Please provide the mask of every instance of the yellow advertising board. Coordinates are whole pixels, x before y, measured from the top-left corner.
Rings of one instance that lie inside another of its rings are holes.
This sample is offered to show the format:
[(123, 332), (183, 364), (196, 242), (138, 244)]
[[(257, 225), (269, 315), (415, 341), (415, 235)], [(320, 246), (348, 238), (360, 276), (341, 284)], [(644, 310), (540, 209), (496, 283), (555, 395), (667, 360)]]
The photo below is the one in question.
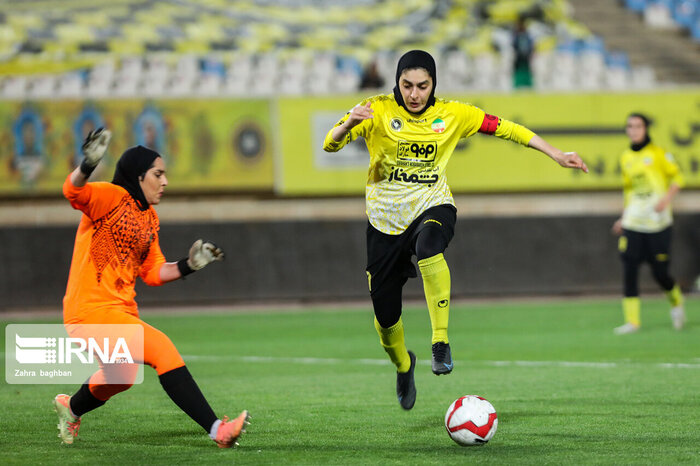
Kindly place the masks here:
[(203, 192), (271, 191), (273, 187), (273, 150), (270, 131), (270, 101), (262, 99), (238, 100), (175, 99), (150, 101), (138, 100), (60, 101), (0, 102), (0, 195), (60, 194), (65, 177), (81, 159), (80, 146), (87, 131), (99, 126), (106, 126), (112, 130), (113, 136), (107, 155), (90, 180), (111, 180), (116, 160), (126, 148), (140, 144), (158, 151), (166, 159), (170, 191)]
[[(655, 120), (650, 132), (653, 140), (675, 156), (683, 169), (688, 187), (700, 188), (700, 89), (682, 91), (646, 93), (560, 94), (521, 93), (497, 95), (451, 95), (445, 97), (474, 104), (487, 112), (519, 123), (531, 129), (562, 150), (578, 152), (590, 167), (589, 175), (561, 168), (546, 156), (534, 150), (490, 136), (478, 134), (461, 142), (452, 156), (447, 172), (448, 183), (455, 193), (467, 192), (543, 191), (619, 189), (621, 185), (618, 163), (619, 154), (629, 145), (624, 130), (626, 116), (632, 112), (643, 112)], [(279, 100), (281, 162), (276, 189), (282, 195), (364, 194), (369, 156), (361, 140), (335, 153), (324, 153), (321, 147), (326, 133), (348, 110), (362, 100), (363, 96), (337, 98), (291, 98)]]

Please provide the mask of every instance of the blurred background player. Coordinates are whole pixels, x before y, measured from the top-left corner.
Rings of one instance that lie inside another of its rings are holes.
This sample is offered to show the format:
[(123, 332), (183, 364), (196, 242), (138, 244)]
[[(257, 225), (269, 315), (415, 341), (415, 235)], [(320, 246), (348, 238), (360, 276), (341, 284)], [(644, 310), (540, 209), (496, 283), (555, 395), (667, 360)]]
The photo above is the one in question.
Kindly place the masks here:
[(364, 68), (362, 78), (360, 84), (360, 89), (374, 90), (382, 88), (384, 85), (384, 80), (380, 74), (378, 68), (376, 60), (373, 60)]
[(533, 86), (532, 77), (531, 61), (534, 51), (534, 43), (530, 35), (527, 30), (525, 18), (521, 15), (517, 21), (514, 28), (512, 41), (512, 45), (514, 53), (513, 64), (513, 88), (529, 88)]
[(643, 114), (633, 113), (627, 117), (626, 132), (631, 146), (621, 155), (620, 166), (623, 178), (624, 208), (622, 217), (615, 222), (612, 229), (614, 234), (619, 235), (619, 249), (623, 267), (624, 298), (622, 303), (625, 323), (615, 329), (615, 334), (626, 334), (638, 331), (640, 327), (639, 267), (642, 262), (648, 262), (651, 266), (653, 277), (665, 292), (671, 305), (671, 320), (676, 331), (682, 329), (686, 319), (683, 307), (683, 296), (678, 285), (669, 273), (670, 251), (672, 232), (672, 217), (671, 202), (683, 185), (683, 179), (678, 165), (673, 156), (651, 141), (649, 134), (650, 119)]
[[(182, 358), (172, 342), (166, 335), (140, 319), (133, 289), (138, 276), (148, 285), (157, 286), (179, 279), (224, 257), (224, 252), (212, 243), (198, 240), (192, 245), (188, 257), (176, 262), (167, 262), (160, 249), (158, 236), (159, 226), (158, 216), (152, 206), (159, 203), (167, 183), (165, 162), (156, 151), (138, 145), (126, 150), (118, 161), (112, 182), (87, 183), (88, 178), (102, 158), (110, 140), (110, 132), (101, 128), (89, 134), (83, 146), (84, 160), (66, 179), (63, 189), (64, 194), (74, 208), (83, 212), (76, 238), (64, 305), (64, 324), (70, 336), (87, 338), (85, 323), (105, 326), (116, 324), (140, 325), (143, 329), (143, 353), (138, 361), (155, 369), (164, 390), (181, 409), (204, 429), (221, 448), (232, 448), (248, 422), (248, 414), (245, 410), (233, 421), (217, 418), (189, 372)], [(136, 374), (137, 364), (101, 364), (100, 369), (83, 384), (73, 396), (62, 394), (55, 396), (54, 404), (58, 417), (59, 435), (64, 443), (71, 444), (77, 435), (84, 414), (101, 406), (114, 395), (131, 387)]]
[(564, 153), (524, 127), (489, 114), (472, 105), (435, 98), (436, 66), (433, 57), (425, 51), (413, 50), (403, 55), (398, 62), (393, 93), (369, 98), (357, 105), (327, 133), (323, 148), (332, 153), (359, 137), (365, 138), (370, 155), (370, 163), (366, 188), (366, 208), (369, 221), (367, 228), (367, 275), (375, 316), (375, 325), (381, 344), (397, 368), (397, 396), (403, 409), (412, 409), (416, 396), (414, 377), (416, 355), (405, 347), (402, 319), (402, 289), (408, 278), (418, 276), (410, 258), (415, 254), (421, 272), (432, 329), (432, 372), (438, 375), (451, 373), (453, 365), (447, 331), (450, 301), (450, 273), (443, 254), (453, 236), (457, 210), (445, 176), (447, 164), (458, 141), (479, 132), (516, 142), (539, 150), (564, 167), (588, 170), (585, 164), (575, 152)]

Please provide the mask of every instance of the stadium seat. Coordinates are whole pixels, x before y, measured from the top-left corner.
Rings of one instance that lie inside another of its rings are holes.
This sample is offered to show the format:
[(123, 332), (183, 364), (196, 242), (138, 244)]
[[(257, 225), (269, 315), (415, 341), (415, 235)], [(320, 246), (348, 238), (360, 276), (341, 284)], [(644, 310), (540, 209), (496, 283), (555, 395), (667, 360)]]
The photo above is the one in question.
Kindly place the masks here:
[(603, 88), (605, 84), (604, 75), (606, 70), (604, 45), (601, 39), (596, 37), (592, 37), (583, 42), (578, 55), (578, 81), (580, 88), (587, 90), (598, 90)]
[(700, 13), (700, 8), (697, 0), (680, 0), (675, 3), (672, 13), (672, 16), (675, 22), (681, 26), (687, 29), (691, 28), (695, 20)]
[[(58, 56), (97, 63), (83, 82), (57, 75), (58, 91), (73, 95), (82, 89), (86, 96), (102, 96), (114, 91), (118, 95), (151, 96), (182, 95), (219, 90), (229, 95), (245, 95), (239, 87), (251, 85), (254, 93), (262, 95), (339, 92), (357, 92), (363, 66), (373, 60), (387, 87), (394, 81), (396, 61), (405, 48), (425, 48), (438, 56), (443, 78), (439, 83), (442, 90), (507, 90), (512, 82), (512, 56), (511, 29), (516, 18), (524, 17), (537, 50), (533, 62), (534, 86), (543, 90), (555, 79), (557, 88), (596, 88), (603, 73), (592, 50), (574, 51), (574, 67), (586, 71), (580, 80), (566, 75), (548, 76), (553, 67), (562, 70), (572, 59), (551, 49), (591, 38), (589, 30), (574, 21), (566, 0), (457, 0), (442, 3), (429, 0), (353, 0), (328, 2), (322, 9), (292, 0), (258, 0), (251, 2), (212, 1), (200, 6), (186, 2), (167, 3), (138, 0), (124, 0), (87, 12), (84, 0), (57, 3), (52, 9), (24, 8), (20, 0), (13, 0), (0, 11), (12, 20), (10, 27), (0, 24), (0, 49), (10, 50), (10, 56), (31, 56), (38, 61), (36, 73), (42, 73), (41, 57)], [(700, 34), (696, 1), (689, 0), (622, 0), (626, 7), (643, 14), (649, 23), (662, 27), (683, 23), (695, 37)], [(110, 74), (102, 75), (102, 58), (123, 62)], [(3, 89), (16, 89), (22, 95), (21, 86), (11, 83)], [(40, 84), (36, 92), (40, 93), (52, 86)], [(605, 51), (600, 43), (599, 54)]]
[(629, 9), (639, 13), (642, 13), (647, 6), (648, 2), (647, 0), (625, 0), (625, 6)]
[(672, 2), (657, 0), (653, 1), (655, 2), (650, 2), (646, 9), (645, 8), (643, 16), (646, 24), (652, 27), (660, 29), (671, 29), (677, 26), (676, 25), (672, 17), (672, 9), (673, 5)]
[(496, 84), (494, 78), (496, 72), (497, 66), (496, 60), (493, 53), (484, 52), (474, 57), (474, 68), (479, 71), (474, 75), (470, 86), (476, 90), (485, 91), (490, 91), (496, 89)]
[(540, 46), (536, 48), (533, 56), (531, 60), (531, 69), (533, 77), (533, 85), (535, 89), (542, 90), (548, 89), (551, 85), (552, 75), (551, 70), (554, 65), (554, 59), (555, 53), (554, 48), (550, 48), (551, 41), (542, 41)]
[(85, 80), (82, 72), (73, 72), (71, 73), (65, 73), (59, 77), (57, 87), (57, 96), (65, 98), (78, 98), (83, 96), (85, 91)]
[(173, 75), (169, 83), (168, 88), (168, 94), (175, 96), (187, 96), (192, 94), (194, 89), (195, 77), (187, 73), (180, 73), (176, 71)]
[(194, 86), (194, 94), (201, 96), (216, 96), (221, 92), (223, 78), (218, 73), (202, 73), (199, 79)]
[(695, 41), (700, 42), (700, 13), (695, 20), (693, 24), (690, 29), (690, 32), (691, 36)]
[(649, 90), (655, 88), (657, 84), (655, 74), (653, 68), (646, 66), (641, 66), (633, 68), (631, 72), (631, 76), (632, 86), (636, 89), (645, 89)]
[(27, 94), (28, 80), (26, 76), (17, 75), (5, 77), (0, 86), (0, 96), (5, 99), (21, 99), (25, 98)]
[(553, 66), (550, 72), (552, 73), (552, 80), (551, 85), (553, 89), (564, 91), (569, 91), (575, 89), (578, 77), (578, 48), (573, 41), (566, 43), (560, 44), (557, 48), (554, 55)]
[(57, 78), (53, 75), (41, 75), (33, 78), (30, 82), (28, 92), (28, 96), (34, 98), (50, 98), (55, 97), (57, 85)]
[(439, 63), (443, 66), (439, 74), (441, 77), (438, 83), (441, 91), (445, 91), (449, 92), (458, 91), (464, 89), (473, 78), (474, 66), (466, 53), (461, 50), (455, 50), (444, 53)]

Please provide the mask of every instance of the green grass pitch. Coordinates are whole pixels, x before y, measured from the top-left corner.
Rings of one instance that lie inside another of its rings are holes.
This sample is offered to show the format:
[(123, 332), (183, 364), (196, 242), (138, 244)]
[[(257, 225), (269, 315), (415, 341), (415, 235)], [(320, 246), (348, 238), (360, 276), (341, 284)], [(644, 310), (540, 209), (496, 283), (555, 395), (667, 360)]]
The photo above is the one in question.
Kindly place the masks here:
[[(633, 335), (615, 336), (611, 329), (622, 322), (619, 299), (452, 305), (449, 335), (456, 366), (452, 375), (437, 377), (430, 372), (430, 336), (427, 310), (413, 307), (404, 310), (407, 346), (418, 355), (416, 406), (409, 413), (400, 409), (395, 396), (395, 370), (380, 347), (369, 309), (286, 311), (257, 311), (167, 315), (142, 311), (143, 318), (169, 335), (185, 358), (194, 377), (217, 414), (233, 416), (248, 408), (253, 420), (236, 450), (221, 450), (163, 393), (154, 371), (146, 367), (145, 381), (84, 416), (79, 438), (73, 446), (60, 445), (51, 401), (56, 393), (73, 393), (75, 386), (1, 384), (0, 464), (203, 464), (229, 462), (240, 464), (411, 464), (657, 464), (700, 463), (700, 300), (691, 297), (686, 303), (689, 325), (680, 333), (671, 328), (667, 305), (662, 299), (643, 299), (643, 331)], [(465, 394), (478, 394), (490, 400), (498, 411), (498, 432), (485, 446), (462, 448), (451, 441), (443, 427), (444, 412), (453, 400)]]

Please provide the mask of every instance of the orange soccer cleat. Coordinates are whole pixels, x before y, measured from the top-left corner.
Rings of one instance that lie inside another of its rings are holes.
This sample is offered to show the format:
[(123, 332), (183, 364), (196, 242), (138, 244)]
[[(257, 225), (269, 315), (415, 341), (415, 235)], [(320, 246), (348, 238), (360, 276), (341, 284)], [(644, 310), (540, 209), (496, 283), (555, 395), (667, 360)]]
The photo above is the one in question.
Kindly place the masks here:
[(58, 422), (57, 427), (59, 431), (58, 438), (59, 436), (64, 444), (72, 444), (74, 440), (78, 435), (78, 431), (80, 427), (81, 419), (73, 416), (70, 409), (70, 396), (65, 394), (58, 394), (53, 401), (54, 409), (58, 416)]

